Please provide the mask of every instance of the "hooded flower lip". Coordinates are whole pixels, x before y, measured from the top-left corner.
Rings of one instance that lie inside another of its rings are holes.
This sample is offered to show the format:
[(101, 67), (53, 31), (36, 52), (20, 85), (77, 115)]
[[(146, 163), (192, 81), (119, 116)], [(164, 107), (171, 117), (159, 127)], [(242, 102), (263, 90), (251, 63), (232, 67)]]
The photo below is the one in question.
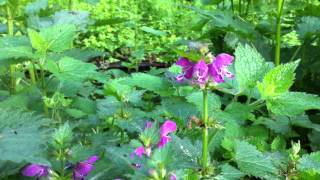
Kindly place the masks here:
[(234, 57), (228, 54), (224, 53), (220, 54), (219, 54), (211, 64), (209, 64), (209, 73), (213, 79), (215, 83), (221, 83), (225, 82), (224, 79), (224, 77), (226, 77), (230, 79), (234, 77), (234, 75), (230, 72), (228, 71), (227, 66), (231, 65), (233, 63)]
[(160, 128), (160, 135), (162, 136), (166, 136), (170, 133), (175, 132), (177, 129), (176, 123), (175, 122), (170, 120), (166, 120), (162, 125)]
[(199, 84), (205, 84), (208, 78), (208, 69), (209, 69), (205, 61), (206, 60), (201, 60), (196, 64), (195, 65), (193, 69), (194, 70), (193, 75), (197, 80)]
[(158, 148), (162, 148), (163, 147), (169, 142), (170, 142), (172, 138), (169, 136), (168, 135), (168, 134), (176, 131), (177, 129), (176, 123), (175, 122), (170, 120), (166, 120), (162, 125), (160, 128), (160, 140), (157, 146)]
[(136, 148), (134, 152), (139, 158), (142, 158), (142, 155), (146, 153), (144, 148), (145, 147), (141, 146), (137, 148)]
[(21, 172), (23, 176), (34, 177), (44, 177), (48, 176), (49, 172), (49, 167), (47, 166), (42, 165), (38, 164), (30, 164), (26, 166), (22, 169), (22, 172)]
[(84, 180), (85, 177), (94, 169), (94, 165), (93, 165), (99, 158), (99, 157), (94, 155), (94, 156), (89, 157), (86, 161), (80, 162), (77, 163), (73, 171), (73, 179), (76, 180)]
[(169, 180), (177, 180), (176, 174), (174, 173), (170, 173), (170, 175)]
[(193, 75), (193, 73), (194, 63), (190, 61), (186, 58), (181, 57), (176, 63), (176, 65), (181, 66), (183, 70), (183, 74), (179, 75), (177, 78), (178, 81), (182, 81), (184, 78), (187, 79), (191, 79)]

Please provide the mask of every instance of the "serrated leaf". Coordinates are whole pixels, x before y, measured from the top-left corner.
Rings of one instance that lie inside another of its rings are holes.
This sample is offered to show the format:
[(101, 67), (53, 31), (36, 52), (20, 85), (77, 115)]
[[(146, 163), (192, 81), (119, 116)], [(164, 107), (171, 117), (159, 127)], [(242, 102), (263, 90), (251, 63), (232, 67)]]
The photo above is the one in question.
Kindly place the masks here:
[(266, 156), (259, 151), (258, 151), (256, 147), (244, 141), (236, 141), (235, 146), (235, 160), (237, 163), (241, 171), (249, 175), (262, 178), (277, 175), (278, 171), (276, 167), (273, 164), (270, 158)]
[(39, 156), (43, 149), (41, 146), (45, 144), (45, 135), (46, 131), (40, 129), (40, 127), (49, 123), (48, 119), (45, 119), (39, 116), (35, 116), (33, 113), (28, 113), (17, 110), (0, 109), (0, 151), (1, 155), (0, 160), (4, 161), (23, 162), (21, 161), (35, 162), (39, 160)]
[(274, 114), (281, 115), (290, 116), (299, 115), (304, 113), (304, 111), (312, 109), (320, 109), (320, 99), (318, 96), (301, 92), (286, 92), (288, 93), (283, 93), (279, 95), (267, 100), (267, 105), (268, 109), (272, 111)]
[(311, 35), (318, 34), (320, 33), (320, 17), (319, 17), (305, 16), (307, 17), (302, 17), (301, 21), (297, 26), (297, 31), (299, 35), (300, 38), (303, 39), (309, 38)]
[(245, 176), (245, 174), (236, 168), (228, 164), (224, 164), (223, 166), (222, 164), (221, 171), (222, 171), (221, 174), (216, 177), (217, 180), (236, 180), (240, 179)]
[(50, 50), (54, 52), (62, 52), (71, 48), (73, 44), (73, 41), (76, 36), (76, 27), (73, 25), (63, 24), (65, 25), (59, 24), (58, 25), (54, 25), (47, 28), (41, 30), (40, 33), (41, 37), (45, 40), (46, 46), (45, 51)]
[(295, 77), (295, 73), (294, 72), (297, 67), (299, 63), (299, 61), (295, 61), (295, 62), (284, 64), (282, 64), (269, 71), (265, 76), (262, 83), (258, 83), (258, 89), (262, 97), (266, 98), (274, 96), (283, 93), (287, 92), (294, 82)]
[(97, 103), (97, 110), (99, 117), (103, 118), (107, 116), (111, 116), (118, 111), (118, 110), (121, 106), (121, 102), (116, 99), (115, 97), (111, 96), (107, 96), (106, 99), (100, 100)]
[(60, 59), (57, 63), (56, 63), (52, 61), (48, 61), (46, 65), (47, 65), (47, 69), (57, 77), (60, 81), (73, 82), (82, 81), (91, 78), (92, 74), (96, 73), (96, 71), (97, 67), (93, 64), (83, 62), (79, 60), (67, 57)]
[(54, 24), (62, 24), (60, 25), (67, 24), (71, 24), (76, 26), (78, 30), (85, 31), (87, 26), (89, 22), (89, 12), (85, 11), (73, 11), (61, 10), (63, 11), (56, 12), (53, 17), (53, 20)]
[(241, 45), (241, 44), (236, 48), (235, 55), (235, 64), (236, 78), (239, 85), (240, 91), (246, 90), (247, 88), (251, 89), (255, 87), (257, 82), (258, 81), (262, 79), (268, 69), (268, 65), (266, 63), (264, 59), (258, 51), (254, 48), (248, 45)]
[[(316, 179), (316, 177), (320, 178), (320, 152), (312, 152), (314, 153), (303, 155), (303, 156), (299, 161), (297, 165), (297, 170), (299, 171), (300, 175), (302, 174), (303, 176), (301, 177), (310, 177), (307, 179)], [(308, 178), (304, 178), (302, 179), (306, 179)]]
[(123, 79), (123, 81), (122, 82), (127, 85), (134, 86), (136, 86), (153, 92), (158, 94), (162, 96), (169, 96), (173, 94), (173, 92), (172, 88), (170, 84), (167, 80), (160, 77), (144, 73), (135, 73), (129, 78)]
[(30, 39), (32, 47), (37, 50), (42, 51), (44, 51), (48, 45), (44, 38), (40, 35), (40, 33), (32, 29), (28, 29), (27, 32), (28, 30), (28, 35)]

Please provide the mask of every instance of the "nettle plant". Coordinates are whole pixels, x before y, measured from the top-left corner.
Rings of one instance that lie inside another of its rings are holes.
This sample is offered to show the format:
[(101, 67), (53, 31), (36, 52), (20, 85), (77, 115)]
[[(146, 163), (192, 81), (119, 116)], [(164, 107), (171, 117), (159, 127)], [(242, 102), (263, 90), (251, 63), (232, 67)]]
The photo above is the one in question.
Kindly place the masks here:
[[(98, 115), (104, 119), (108, 127), (112, 127), (122, 132), (122, 142), (129, 142), (129, 146), (125, 145), (113, 148), (107, 148), (107, 154), (113, 155), (111, 161), (118, 164), (123, 168), (117, 169), (125, 174), (117, 177), (137, 179), (141, 178), (158, 179), (170, 179), (172, 175), (179, 179), (190, 178), (239, 179), (247, 177), (255, 177), (265, 179), (307, 179), (320, 177), (316, 170), (319, 166), (318, 151), (307, 155), (308, 147), (302, 147), (298, 138), (301, 132), (300, 128), (313, 130), (310, 136), (319, 130), (319, 125), (312, 123), (304, 111), (320, 108), (320, 100), (318, 96), (301, 92), (288, 91), (294, 82), (295, 74), (299, 61), (279, 65), (275, 67), (272, 63), (266, 62), (256, 49), (248, 45), (239, 44), (235, 51), (235, 57), (224, 53), (214, 56), (204, 51), (199, 55), (188, 52), (162, 76), (163, 71), (151, 70), (149, 74), (141, 73), (134, 73), (130, 76), (122, 75), (105, 84), (106, 99), (98, 101)], [(178, 127), (170, 142), (162, 149), (153, 151), (152, 147), (159, 141), (159, 135), (148, 128), (144, 128), (147, 119), (163, 122), (167, 119), (175, 121)], [(136, 133), (140, 134), (138, 142), (129, 137), (135, 137)], [(133, 151), (136, 160), (132, 161), (129, 156)], [(316, 145), (311, 143), (311, 148)]]

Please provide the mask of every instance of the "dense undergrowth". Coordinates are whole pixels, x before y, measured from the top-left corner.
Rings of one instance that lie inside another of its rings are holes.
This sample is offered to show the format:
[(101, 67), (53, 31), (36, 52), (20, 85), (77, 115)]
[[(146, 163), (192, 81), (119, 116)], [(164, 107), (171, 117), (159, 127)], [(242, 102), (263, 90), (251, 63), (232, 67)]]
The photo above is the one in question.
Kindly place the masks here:
[[(150, 179), (154, 180), (201, 179), (231, 180), (236, 179), (267, 179), (318, 180), (320, 176), (320, 112), (319, 82), (320, 7), (319, 1), (285, 0), (199, 0), (195, 1), (177, 0), (118, 0), (65, 0), (0, 0), (0, 113), (0, 179), (76, 179), (111, 179)], [(148, 64), (148, 72), (139, 68), (142, 62)], [(155, 62), (170, 68), (151, 67)], [(117, 63), (121, 69), (111, 68), (113, 63)]]

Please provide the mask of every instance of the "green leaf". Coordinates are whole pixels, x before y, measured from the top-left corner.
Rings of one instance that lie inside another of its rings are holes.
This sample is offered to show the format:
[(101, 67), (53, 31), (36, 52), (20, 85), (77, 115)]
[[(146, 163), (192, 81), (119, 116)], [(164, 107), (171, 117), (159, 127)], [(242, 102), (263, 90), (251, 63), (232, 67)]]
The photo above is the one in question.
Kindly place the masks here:
[(85, 11), (77, 11), (71, 10), (73, 11), (61, 10), (63, 11), (56, 12), (53, 17), (53, 20), (54, 24), (58, 25), (58, 24), (62, 25), (66, 24), (73, 25), (78, 28), (77, 29), (77, 30), (86, 31), (86, 28), (89, 22), (89, 12)]
[(284, 64), (282, 64), (269, 71), (265, 76), (262, 82), (263, 83), (258, 82), (258, 89), (262, 97), (266, 98), (278, 95), (279, 94), (287, 92), (294, 82), (295, 77), (295, 73), (294, 72), (297, 67), (299, 63), (299, 61), (295, 61), (295, 62)]
[(118, 111), (122, 104), (120, 104), (122, 103), (115, 98), (117, 97), (111, 96), (107, 96), (106, 99), (100, 100), (97, 103), (97, 109), (99, 117), (103, 118), (107, 116), (111, 116)]
[(257, 177), (264, 178), (277, 175), (278, 171), (276, 167), (273, 164), (271, 160), (268, 156), (266, 156), (259, 151), (258, 151), (256, 147), (244, 141), (236, 141), (235, 146), (235, 159), (241, 171), (249, 175), (251, 175)]
[[(200, 91), (196, 91), (198, 92), (194, 92), (187, 96), (186, 98), (188, 102), (193, 104), (196, 105), (197, 110), (201, 113), (203, 112), (203, 93)], [(219, 96), (213, 93), (209, 92), (208, 95), (208, 103), (209, 115), (213, 113), (215, 111), (220, 110), (221, 106), (221, 101)]]
[(12, 64), (25, 61), (33, 57), (33, 54), (31, 46), (29, 40), (24, 36), (13, 37), (7, 36), (8, 37), (4, 37), (0, 38), (0, 64), (6, 65), (7, 64)]
[(26, 14), (30, 14), (29, 15), (33, 14), (37, 14), (42, 10), (46, 9), (48, 6), (48, 0), (37, 0), (35, 1), (30, 3), (26, 6), (25, 10)]
[(0, 109), (0, 152), (1, 154), (0, 161), (11, 161), (19, 163), (23, 161), (32, 162), (38, 162), (42, 160), (39, 157), (40, 153), (42, 153), (45, 142), (45, 136), (47, 132), (46, 130), (41, 130), (40, 127), (49, 123), (49, 120), (43, 118), (39, 116), (36, 116), (32, 113), (28, 113), (17, 110)]
[(250, 89), (254, 88), (256, 85), (257, 81), (261, 80), (267, 71), (268, 70), (268, 66), (265, 61), (264, 59), (258, 51), (254, 48), (248, 45), (243, 45), (241, 44), (236, 48), (235, 53), (235, 64), (236, 78), (238, 82), (240, 89), (240, 91), (243, 91), (249, 88)]
[(45, 51), (47, 46), (48, 46), (47, 42), (45, 40), (40, 34), (40, 33), (32, 29), (28, 29), (28, 34), (33, 48), (40, 51)]
[(144, 27), (141, 27), (141, 30), (148, 33), (158, 36), (166, 36), (166, 32), (165, 32), (158, 30), (155, 29), (151, 27), (142, 26)]
[(314, 153), (303, 155), (303, 156), (299, 161), (297, 165), (297, 169), (299, 172), (300, 176), (305, 177), (302, 179), (307, 179), (306, 176), (307, 178), (312, 180), (313, 179), (320, 178), (320, 152), (312, 152)]
[(303, 39), (309, 38), (311, 35), (318, 34), (320, 33), (320, 17), (305, 16), (307, 17), (302, 17), (301, 21), (297, 26), (297, 31), (300, 38)]
[(240, 171), (236, 168), (228, 164), (224, 164), (223, 166), (222, 164), (221, 171), (222, 171), (221, 174), (216, 177), (217, 180), (236, 180), (240, 179), (246, 175), (244, 173)]
[(48, 70), (56, 76), (60, 81), (73, 82), (83, 81), (90, 78), (95, 72), (96, 74), (96, 66), (93, 64), (82, 62), (82, 61), (67, 57), (60, 59), (57, 63), (48, 60), (46, 65)]
[(126, 78), (121, 81), (123, 83), (127, 85), (134, 86), (136, 86), (153, 92), (158, 94), (162, 96), (169, 96), (173, 94), (173, 90), (170, 83), (167, 80), (160, 77), (144, 73), (134, 73), (130, 78)]
[(190, 117), (193, 116), (197, 115), (197, 112), (194, 105), (185, 101), (184, 99), (176, 97), (171, 97), (173, 98), (166, 98), (162, 99), (161, 104), (162, 104), (161, 109), (160, 111), (165, 113), (165, 116), (179, 120), (178, 123), (179, 124), (183, 126), (186, 126)]
[(304, 111), (312, 109), (320, 109), (320, 99), (318, 96), (301, 92), (288, 92), (272, 97), (273, 98), (267, 100), (267, 105), (268, 109), (272, 111), (274, 114), (281, 115), (290, 116), (299, 115), (304, 113)]
[(73, 41), (76, 36), (76, 29), (74, 25), (63, 25), (59, 24), (61, 25), (55, 25), (43, 30), (43, 31), (40, 32), (42, 36), (47, 40), (45, 41), (49, 44), (48, 49), (55, 52), (62, 52), (66, 50), (71, 49), (72, 45), (73, 45)]

